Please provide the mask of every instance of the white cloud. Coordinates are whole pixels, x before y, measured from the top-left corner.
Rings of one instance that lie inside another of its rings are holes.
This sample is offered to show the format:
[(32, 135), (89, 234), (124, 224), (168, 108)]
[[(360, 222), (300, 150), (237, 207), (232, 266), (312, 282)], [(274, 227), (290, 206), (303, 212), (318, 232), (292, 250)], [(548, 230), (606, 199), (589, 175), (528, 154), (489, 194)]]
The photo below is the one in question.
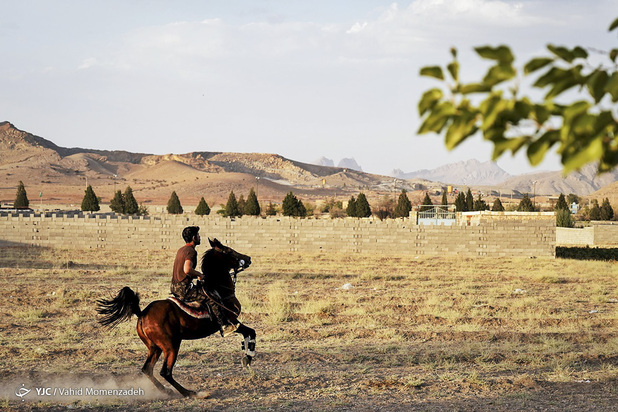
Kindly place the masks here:
[(94, 58), (90, 57), (83, 60), (81, 64), (77, 67), (77, 70), (81, 70), (88, 69), (98, 64), (98, 62), (96, 58)]

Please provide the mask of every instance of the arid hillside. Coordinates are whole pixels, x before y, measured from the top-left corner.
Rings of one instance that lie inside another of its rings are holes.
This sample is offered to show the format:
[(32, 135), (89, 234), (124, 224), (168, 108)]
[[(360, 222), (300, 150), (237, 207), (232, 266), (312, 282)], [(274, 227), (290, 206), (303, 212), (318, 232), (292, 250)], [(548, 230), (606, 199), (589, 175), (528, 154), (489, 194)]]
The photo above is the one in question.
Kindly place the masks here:
[(175, 190), (183, 203), (196, 204), (202, 196), (211, 204), (225, 203), (231, 190), (238, 196), (247, 195), (251, 187), (255, 188), (262, 202), (280, 202), (290, 190), (300, 197), (313, 200), (334, 197), (346, 199), (362, 190), (374, 197), (405, 188), (411, 190), (412, 182), (399, 181), (395, 188), (392, 177), (374, 175), (349, 169), (312, 165), (294, 161), (275, 154), (253, 153), (194, 152), (190, 153), (161, 155), (60, 147), (50, 141), (18, 129), (9, 122), (1, 122), (0, 127), (0, 201), (11, 202), (15, 196), (15, 190), (20, 180), (24, 182), (31, 202), (41, 201), (50, 204), (77, 203), (81, 201), (87, 184), (91, 185), (103, 202), (109, 202), (115, 190), (123, 190), (130, 185), (137, 200), (146, 204), (164, 205)]

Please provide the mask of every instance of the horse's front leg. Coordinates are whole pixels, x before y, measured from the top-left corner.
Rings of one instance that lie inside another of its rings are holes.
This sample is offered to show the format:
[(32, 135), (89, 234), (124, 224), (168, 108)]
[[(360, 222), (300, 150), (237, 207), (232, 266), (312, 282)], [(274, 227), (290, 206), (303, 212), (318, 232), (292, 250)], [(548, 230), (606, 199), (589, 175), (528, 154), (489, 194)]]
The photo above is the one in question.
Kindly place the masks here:
[(242, 350), (246, 352), (241, 361), (242, 365), (251, 371), (251, 362), (253, 358), (256, 354), (256, 333), (254, 329), (248, 327), (241, 323), (236, 332), (242, 335), (244, 339), (242, 343)]

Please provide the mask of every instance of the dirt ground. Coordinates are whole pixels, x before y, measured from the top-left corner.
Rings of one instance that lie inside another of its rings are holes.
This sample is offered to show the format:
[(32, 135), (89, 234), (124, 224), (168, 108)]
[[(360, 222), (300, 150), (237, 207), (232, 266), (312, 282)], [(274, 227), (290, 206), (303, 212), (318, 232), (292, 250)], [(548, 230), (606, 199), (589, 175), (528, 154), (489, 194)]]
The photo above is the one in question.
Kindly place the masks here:
[[(167, 296), (170, 252), (149, 253), (146, 270), (138, 255), (91, 251), (75, 256), (74, 252), (8, 248), (0, 250), (0, 411), (120, 410), (313, 411), (445, 411), (613, 411), (618, 401), (617, 266), (616, 262), (581, 262), (570, 260), (462, 260), (434, 258), (423, 260), (369, 256), (355, 257), (283, 254), (254, 257), (254, 267), (241, 274), (237, 293), (244, 306), (243, 322), (258, 331), (258, 345), (252, 373), (240, 367), (240, 337), (212, 336), (202, 340), (184, 342), (173, 374), (187, 388), (209, 393), (206, 399), (186, 399), (174, 394), (160, 394), (139, 371), (147, 353), (135, 332), (135, 318), (110, 331), (97, 325), (94, 309), (96, 298), (113, 296), (124, 284), (140, 291), (143, 308), (149, 301)], [(85, 394), (89, 390), (127, 390), (132, 388), (144, 391), (140, 394), (114, 396)], [(48, 395), (38, 393), (48, 387)]]

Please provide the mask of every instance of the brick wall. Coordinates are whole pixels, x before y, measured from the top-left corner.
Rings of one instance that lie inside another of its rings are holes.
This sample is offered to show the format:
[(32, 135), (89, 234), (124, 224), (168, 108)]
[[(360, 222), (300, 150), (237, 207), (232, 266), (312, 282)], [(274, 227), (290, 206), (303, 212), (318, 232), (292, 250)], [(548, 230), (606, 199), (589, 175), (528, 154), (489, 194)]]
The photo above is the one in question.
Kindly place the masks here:
[(602, 246), (618, 246), (618, 222), (610, 222), (592, 221), (589, 227), (581, 228), (556, 228), (556, 244), (560, 246)]
[(258, 250), (303, 251), (312, 252), (331, 250), (352, 253), (356, 252), (419, 256), (424, 255), (499, 256), (555, 256), (556, 229), (553, 213), (476, 212), (460, 215), (457, 224), (451, 226), (433, 225), (417, 225), (415, 219), (393, 219), (381, 221), (376, 219), (300, 219), (283, 217), (263, 218), (247, 217), (232, 219), (215, 216), (200, 217), (193, 215), (174, 216), (164, 215), (143, 218), (104, 216), (62, 216), (58, 215), (0, 216), (0, 246), (15, 244), (68, 248), (176, 249), (183, 244), (180, 234), (184, 226), (200, 225), (202, 237), (215, 237), (234, 248), (247, 253)]

